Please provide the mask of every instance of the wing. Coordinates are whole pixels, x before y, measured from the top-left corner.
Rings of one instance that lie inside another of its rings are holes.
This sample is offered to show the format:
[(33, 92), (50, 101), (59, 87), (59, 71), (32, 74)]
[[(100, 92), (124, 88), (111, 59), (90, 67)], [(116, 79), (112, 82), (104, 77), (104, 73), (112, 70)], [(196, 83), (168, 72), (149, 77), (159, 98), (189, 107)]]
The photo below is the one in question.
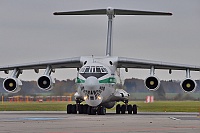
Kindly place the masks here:
[(19, 70), (37, 69), (45, 69), (48, 67), (46, 66), (51, 66), (51, 68), (76, 68), (80, 68), (82, 65), (80, 57), (75, 57), (73, 58), (69, 58), (56, 60), (44, 61), (40, 62), (36, 62), (24, 64), (15, 65), (11, 65), (0, 67), (0, 71), (4, 71), (13, 70), (17, 68)]
[(188, 69), (192, 71), (200, 71), (200, 66), (196, 66), (190, 65), (180, 64), (164, 62), (154, 61), (138, 59), (122, 57), (118, 57), (118, 63), (117, 67), (120, 68), (134, 68), (149, 69), (153, 66), (156, 69), (163, 69), (180, 70), (184, 70)]

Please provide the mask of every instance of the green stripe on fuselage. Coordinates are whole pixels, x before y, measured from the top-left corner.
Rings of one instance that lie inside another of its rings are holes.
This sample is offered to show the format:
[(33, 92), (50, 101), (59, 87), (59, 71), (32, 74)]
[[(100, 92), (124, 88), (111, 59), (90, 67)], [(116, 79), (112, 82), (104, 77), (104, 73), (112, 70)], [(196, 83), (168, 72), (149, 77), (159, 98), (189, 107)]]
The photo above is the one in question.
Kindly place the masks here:
[(85, 83), (85, 80), (83, 80), (77, 77), (77, 79), (76, 83)]
[[(110, 77), (102, 80), (99, 80), (99, 83), (116, 83), (116, 79), (114, 77)], [(81, 79), (77, 77), (77, 79), (76, 83), (85, 83), (85, 80)]]
[(99, 83), (116, 83), (116, 79), (114, 77), (110, 77), (102, 80), (99, 80)]

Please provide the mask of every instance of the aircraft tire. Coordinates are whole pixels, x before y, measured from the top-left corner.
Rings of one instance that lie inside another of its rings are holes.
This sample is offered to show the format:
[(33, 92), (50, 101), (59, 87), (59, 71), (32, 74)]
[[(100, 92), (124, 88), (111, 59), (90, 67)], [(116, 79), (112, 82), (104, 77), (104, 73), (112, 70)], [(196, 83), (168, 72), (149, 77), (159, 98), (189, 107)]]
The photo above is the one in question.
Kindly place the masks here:
[(126, 105), (122, 105), (121, 108), (121, 114), (125, 114), (126, 110)]
[(117, 104), (116, 109), (116, 114), (120, 114), (121, 108), (120, 104)]
[(105, 115), (106, 113), (106, 108), (104, 106), (100, 106), (97, 110), (97, 114), (100, 115)]
[(101, 106), (99, 106), (97, 110), (97, 114), (100, 115), (101, 115)]
[(72, 104), (68, 104), (67, 107), (67, 114), (71, 114), (72, 112)]
[(77, 114), (76, 104), (73, 104), (71, 107), (71, 113), (73, 114)]
[(137, 114), (137, 105), (134, 104), (133, 107), (133, 114)]
[(90, 115), (91, 115), (91, 106), (88, 106), (87, 110), (87, 114)]
[(84, 105), (83, 106), (83, 114), (88, 114), (88, 105), (86, 104)]
[(129, 104), (127, 107), (128, 114), (132, 114), (133, 109), (132, 105)]
[(83, 113), (84, 109), (84, 105), (80, 104), (79, 107), (79, 114), (83, 114), (84, 112)]
[(92, 106), (91, 108), (91, 115), (96, 115), (96, 108), (95, 110)]
[(106, 108), (103, 106), (102, 105), (101, 111), (101, 115), (105, 115), (106, 113)]

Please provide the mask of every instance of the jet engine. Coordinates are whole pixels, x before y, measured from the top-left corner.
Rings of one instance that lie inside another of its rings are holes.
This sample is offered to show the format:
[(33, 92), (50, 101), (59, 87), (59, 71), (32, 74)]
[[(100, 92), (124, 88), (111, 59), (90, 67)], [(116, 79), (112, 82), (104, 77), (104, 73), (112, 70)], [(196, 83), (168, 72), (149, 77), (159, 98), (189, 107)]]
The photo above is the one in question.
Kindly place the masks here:
[(48, 91), (52, 89), (53, 89), (54, 83), (55, 85), (55, 80), (50, 77), (52, 76), (46, 75), (41, 75), (43, 76), (39, 77), (38, 81), (37, 79), (37, 84), (40, 89)]
[(153, 90), (154, 91), (158, 89), (160, 85), (160, 81), (157, 77), (153, 76), (150, 76), (146, 78), (144, 82), (145, 85), (147, 89), (148, 89), (152, 91)]
[(191, 92), (195, 91), (196, 87), (196, 82), (193, 80), (189, 78), (186, 78), (186, 79), (182, 81), (180, 85), (182, 89), (186, 92)]
[(48, 91), (52, 89), (53, 89), (55, 82), (55, 80), (51, 78), (51, 72), (55, 72), (56, 71), (52, 69), (51, 66), (47, 66), (47, 67), (43, 75), (42, 76), (38, 78), (37, 83), (38, 87), (43, 90)]
[(6, 78), (3, 82), (3, 87), (7, 92), (12, 93), (16, 93), (21, 90), (22, 84), (22, 83), (18, 78), (10, 77), (8, 78)]

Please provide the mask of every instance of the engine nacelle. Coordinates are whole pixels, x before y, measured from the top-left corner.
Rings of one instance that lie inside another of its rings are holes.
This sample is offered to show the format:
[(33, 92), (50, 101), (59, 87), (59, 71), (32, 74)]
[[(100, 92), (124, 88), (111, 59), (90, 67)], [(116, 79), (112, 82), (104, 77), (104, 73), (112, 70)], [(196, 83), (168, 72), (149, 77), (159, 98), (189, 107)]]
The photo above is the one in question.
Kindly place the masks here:
[(187, 78), (181, 82), (180, 85), (182, 89), (186, 92), (191, 92), (195, 91), (196, 87), (196, 82), (193, 80), (189, 78)]
[(39, 78), (37, 81), (37, 84), (39, 88), (43, 90), (48, 91), (52, 89), (53, 89), (55, 82), (55, 80), (50, 77), (52, 76), (47, 75), (43, 75), (40, 77)]
[(9, 77), (10, 78), (6, 78), (3, 82), (3, 87), (7, 92), (12, 93), (16, 93), (20, 91), (22, 86), (22, 82), (17, 78)]
[(147, 89), (152, 90), (150, 91), (154, 91), (157, 90), (160, 86), (160, 81), (157, 77), (153, 76), (150, 76), (146, 78), (144, 82), (145, 85)]

